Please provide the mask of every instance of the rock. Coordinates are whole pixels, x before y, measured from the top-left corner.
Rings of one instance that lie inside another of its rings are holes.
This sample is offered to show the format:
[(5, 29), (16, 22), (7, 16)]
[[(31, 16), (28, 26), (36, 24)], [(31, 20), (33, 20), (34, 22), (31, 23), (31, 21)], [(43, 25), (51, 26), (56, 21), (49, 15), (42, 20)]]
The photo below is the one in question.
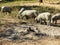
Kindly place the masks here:
[(14, 30), (17, 31), (20, 35), (24, 35), (28, 34), (27, 28), (23, 28), (19, 27)]
[(30, 27), (26, 30), (28, 30), (28, 32), (35, 32), (33, 33), (37, 34), (41, 31), (37, 30), (39, 29), (35, 27)]
[(19, 23), (21, 24), (27, 24), (29, 22), (24, 21), (22, 22)]
[(31, 33), (26, 35), (25, 34), (25, 39), (28, 39), (35, 40), (39, 38), (33, 34), (35, 33)]
[(15, 33), (13, 29), (7, 29), (7, 30), (0, 34), (0, 37), (6, 37), (10, 36)]
[(8, 39), (17, 40), (21, 37), (15, 34), (14, 34), (10, 36), (9, 35)]

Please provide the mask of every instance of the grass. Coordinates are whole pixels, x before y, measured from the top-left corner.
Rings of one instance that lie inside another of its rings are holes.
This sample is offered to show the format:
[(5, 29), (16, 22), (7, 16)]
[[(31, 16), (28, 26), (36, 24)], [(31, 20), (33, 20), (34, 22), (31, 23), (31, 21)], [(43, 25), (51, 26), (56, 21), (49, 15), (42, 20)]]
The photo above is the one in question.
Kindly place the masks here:
[[(30, 0), (32, 1), (28, 0), (24, 1), (26, 0), (15, 0), (13, 1), (4, 3), (0, 3), (0, 6), (4, 6), (2, 5), (8, 6), (13, 6), (14, 5), (14, 6), (27, 3), (35, 3), (39, 1), (37, 0)], [(48, 2), (53, 3), (60, 2), (60, 0), (43, 0), (43, 2), (50, 3)], [(12, 5), (12, 4), (13, 4), (13, 5)]]
[[(35, 40), (29, 40), (17, 41), (11, 41), (0, 39), (0, 41), (1, 45), (60, 45), (60, 40), (56, 39), (46, 38), (45, 39)], [(2, 41), (1, 42), (1, 40), (2, 40)]]
[(15, 19), (16, 20), (17, 20), (16, 16), (18, 12), (18, 11), (21, 7), (25, 7), (25, 9), (34, 9), (38, 11), (39, 13), (46, 12), (52, 12), (53, 13), (60, 12), (60, 10), (56, 10), (53, 8), (46, 7), (42, 6), (38, 7), (40, 6), (28, 6), (30, 5), (26, 6), (21, 6), (19, 5), (23, 4), (21, 5), (30, 3), (31, 4), (38, 3), (38, 1), (37, 0), (35, 1), (15, 1), (4, 3), (0, 3), (0, 7), (3, 6), (9, 6), (13, 8), (12, 14), (9, 16), (7, 16), (4, 14), (1, 14), (0, 12), (0, 19), (3, 18), (4, 18), (4, 15), (5, 15), (5, 18), (10, 18), (10, 17)]
[[(18, 10), (19, 10), (23, 7), (26, 9), (32, 9), (36, 10), (40, 13), (45, 12), (49, 12), (53, 13), (60, 12), (60, 10), (56, 10), (53, 8), (46, 7), (38, 6), (16, 6), (12, 7), (13, 9), (12, 14), (10, 15), (12, 18), (16, 18), (16, 16), (18, 12)], [(7, 17), (8, 17), (10, 16), (5, 14), (1, 14), (1, 11), (0, 13), (0, 18), (4, 18), (4, 15)]]
[(36, 3), (38, 1), (13, 1), (13, 2), (1, 3), (0, 2), (0, 7), (3, 6), (19, 6), (21, 4), (33, 3)]
[[(53, 8), (40, 6), (13, 6), (12, 8), (13, 10), (11, 15), (9, 15), (13, 17), (13, 18), (17, 15), (18, 11), (19, 10), (23, 7), (26, 9), (32, 9), (36, 10), (40, 13), (45, 12), (52, 12), (53, 13), (60, 12), (60, 10), (57, 10), (56, 8), (56, 10)], [(0, 14), (0, 19), (2, 16), (3, 18), (5, 14), (1, 14), (1, 11)]]

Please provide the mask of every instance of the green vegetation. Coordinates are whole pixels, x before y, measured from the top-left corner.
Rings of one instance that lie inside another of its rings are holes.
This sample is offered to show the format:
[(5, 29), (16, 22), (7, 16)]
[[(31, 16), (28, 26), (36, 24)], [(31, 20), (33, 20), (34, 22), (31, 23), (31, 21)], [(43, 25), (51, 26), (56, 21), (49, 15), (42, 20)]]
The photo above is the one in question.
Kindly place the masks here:
[(8, 1), (38, 1), (36, 0), (5, 0)]
[(4, 1), (7, 2), (18, 1), (38, 1), (36, 0), (4, 0), (3, 3)]
[(0, 7), (3, 6), (17, 6), (28, 3), (36, 3), (38, 1), (12, 1), (12, 2), (0, 3)]

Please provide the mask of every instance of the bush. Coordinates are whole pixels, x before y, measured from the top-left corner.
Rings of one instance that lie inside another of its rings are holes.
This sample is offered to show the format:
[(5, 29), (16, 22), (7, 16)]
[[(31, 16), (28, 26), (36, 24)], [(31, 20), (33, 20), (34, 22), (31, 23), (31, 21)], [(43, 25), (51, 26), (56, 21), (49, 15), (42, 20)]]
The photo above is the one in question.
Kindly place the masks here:
[(10, 2), (15, 0), (4, 0), (8, 2)]

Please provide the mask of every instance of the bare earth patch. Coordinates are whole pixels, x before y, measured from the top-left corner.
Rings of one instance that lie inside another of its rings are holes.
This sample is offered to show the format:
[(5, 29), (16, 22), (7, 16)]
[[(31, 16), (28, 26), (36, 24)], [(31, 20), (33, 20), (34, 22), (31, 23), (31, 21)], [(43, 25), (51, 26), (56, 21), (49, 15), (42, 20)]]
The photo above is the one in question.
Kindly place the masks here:
[(38, 40), (32, 41), (34, 40), (28, 40), (20, 42), (16, 41), (18, 42), (8, 41), (3, 41), (5, 40), (1, 41), (0, 40), (0, 44), (3, 45), (60, 45), (60, 40), (47, 38), (45, 39)]

